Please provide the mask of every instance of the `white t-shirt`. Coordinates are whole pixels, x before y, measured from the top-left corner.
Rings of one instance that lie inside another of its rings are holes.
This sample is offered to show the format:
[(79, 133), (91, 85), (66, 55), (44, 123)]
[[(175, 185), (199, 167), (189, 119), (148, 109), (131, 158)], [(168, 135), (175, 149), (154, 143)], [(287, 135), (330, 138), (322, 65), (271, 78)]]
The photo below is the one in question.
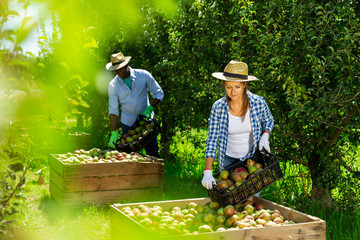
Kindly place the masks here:
[(237, 117), (232, 115), (229, 110), (229, 118), (228, 138), (226, 154), (227, 155), (234, 158), (240, 158), (246, 156), (252, 147), (253, 141), (252, 142), (253, 134), (250, 119), (250, 112), (248, 109), (243, 122), (241, 117)]

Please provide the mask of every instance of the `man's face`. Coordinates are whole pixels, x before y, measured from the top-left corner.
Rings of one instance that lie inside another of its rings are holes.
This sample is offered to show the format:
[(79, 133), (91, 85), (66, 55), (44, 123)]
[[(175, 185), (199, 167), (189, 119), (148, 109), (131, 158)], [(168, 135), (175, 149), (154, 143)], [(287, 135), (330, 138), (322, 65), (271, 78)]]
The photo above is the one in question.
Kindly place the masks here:
[(123, 79), (128, 77), (130, 76), (130, 72), (128, 64), (127, 64), (123, 67), (115, 70), (115, 71), (119, 77)]

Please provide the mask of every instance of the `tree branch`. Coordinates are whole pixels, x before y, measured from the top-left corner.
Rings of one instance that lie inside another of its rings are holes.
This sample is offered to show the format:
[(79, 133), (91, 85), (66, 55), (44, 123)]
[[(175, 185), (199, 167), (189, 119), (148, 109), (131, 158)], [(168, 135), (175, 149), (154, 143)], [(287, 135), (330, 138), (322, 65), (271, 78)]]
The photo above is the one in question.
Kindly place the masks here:
[[(336, 141), (339, 137), (342, 132), (347, 131), (345, 132), (350, 132), (355, 133), (353, 132), (343, 128), (341, 128), (337, 127), (335, 132), (331, 137), (326, 145), (328, 150), (332, 148)], [(348, 125), (355, 115), (357, 114), (358, 110), (356, 106), (355, 105), (348, 115), (346, 115), (341, 124), (341, 126), (345, 126)]]
[(307, 162), (306, 162), (299, 158), (294, 156), (289, 156), (285, 154), (287, 153), (284, 153), (284, 151), (277, 149), (275, 149), (275, 151), (281, 154), (277, 154), (277, 158), (281, 159), (282, 160), (289, 160), (289, 159), (295, 162), (305, 166), (307, 167), (308, 166)]
[(275, 128), (285, 135), (286, 135), (298, 141), (301, 141), (301, 139), (293, 135), (289, 134), (289, 133), (284, 131), (277, 125), (275, 125), (274, 128)]
[(343, 167), (355, 176), (355, 177), (360, 178), (360, 171), (353, 170), (350, 166), (347, 165), (345, 161), (344, 162), (342, 155), (338, 152), (340, 151), (335, 151), (335, 156), (336, 154), (337, 159)]

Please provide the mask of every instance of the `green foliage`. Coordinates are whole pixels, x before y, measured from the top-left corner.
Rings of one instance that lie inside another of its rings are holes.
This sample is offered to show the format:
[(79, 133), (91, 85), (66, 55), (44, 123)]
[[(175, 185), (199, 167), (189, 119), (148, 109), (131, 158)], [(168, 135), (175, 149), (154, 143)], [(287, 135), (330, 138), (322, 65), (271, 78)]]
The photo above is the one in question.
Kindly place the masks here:
[[(108, 137), (107, 86), (113, 75), (104, 69), (111, 53), (120, 51), (133, 57), (130, 65), (135, 68), (144, 68), (151, 72), (165, 91), (165, 99), (155, 111), (162, 124), (161, 140), (164, 157), (170, 157), (177, 131), (205, 128), (212, 103), (224, 94), (218, 81), (210, 76), (212, 72), (221, 71), (231, 59), (246, 61), (249, 66), (249, 74), (257, 76), (260, 81), (250, 83), (250, 90), (265, 97), (275, 118), (276, 126), (271, 138), (272, 149), (285, 161), (290, 161), (304, 166), (312, 198), (331, 202), (331, 194), (341, 187), (356, 199), (357, 189), (353, 194), (350, 189), (359, 182), (359, 168), (353, 165), (354, 159), (348, 158), (349, 148), (360, 146), (359, 95), (359, 8), (356, 2), (343, 1), (332, 4), (319, 1), (289, 1), (277, 0), (252, 2), (233, 0), (219, 2), (207, 0), (196, 1), (184, 0), (179, 2), (142, 0), (133, 2), (125, 1), (115, 4), (111, 1), (55, 1), (52, 10), (59, 17), (53, 18), (55, 41), (44, 35), (38, 43), (44, 47), (41, 57), (34, 62), (15, 54), (20, 51), (17, 45), (31, 25), (27, 26), (29, 18), (23, 20), (24, 31), (1, 31), (3, 38), (12, 38), (15, 45), (13, 53), (2, 52), (1, 59), (7, 71), (12, 68), (11, 80), (21, 76), (22, 81), (7, 82), (7, 89), (19, 89), (25, 79), (36, 79), (36, 85), (43, 87), (49, 105), (41, 113), (48, 111), (48, 121), (64, 128), (64, 117), (78, 117), (78, 126), (91, 128), (93, 146), (103, 148)], [(8, 10), (6, 1), (1, 6), (1, 24), (11, 15), (18, 15)], [(345, 185), (345, 179), (352, 179), (351, 184)], [(174, 154), (182, 154), (183, 149), (179, 148)], [(203, 142), (196, 147), (204, 147)], [(38, 71), (31, 71), (33, 66)]]
[(29, 160), (29, 149), (26, 142), (22, 141), (24, 139), (16, 139), (12, 138), (7, 140), (6, 142), (1, 142), (0, 153), (0, 161), (1, 165), (0, 178), (0, 199), (1, 203), (0, 208), (0, 237), (4, 236), (6, 233), (11, 232), (18, 216), (24, 208), (24, 199), (23, 193), (26, 181), (25, 177), (27, 168), (27, 163)]
[(187, 131), (178, 131), (175, 136), (170, 149), (171, 156), (168, 160), (175, 166), (167, 170), (167, 174), (180, 177), (188, 177), (199, 178), (202, 176), (205, 162), (204, 156), (205, 146), (205, 140), (207, 136), (207, 131), (202, 130), (197, 132), (195, 129), (190, 129)]

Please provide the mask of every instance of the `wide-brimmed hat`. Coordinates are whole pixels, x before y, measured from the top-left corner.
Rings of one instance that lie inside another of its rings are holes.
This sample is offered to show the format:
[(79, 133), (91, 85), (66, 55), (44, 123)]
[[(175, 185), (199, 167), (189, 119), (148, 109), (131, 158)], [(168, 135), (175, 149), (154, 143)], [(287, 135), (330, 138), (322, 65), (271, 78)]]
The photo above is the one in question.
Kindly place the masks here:
[(247, 64), (243, 62), (238, 62), (233, 60), (232, 59), (226, 67), (225, 66), (224, 72), (216, 72), (212, 73), (212, 76), (221, 80), (228, 81), (242, 82), (258, 80), (256, 77), (248, 75), (248, 66)]
[(109, 70), (115, 70), (124, 67), (130, 61), (131, 57), (132, 56), (126, 56), (126, 57), (120, 52), (111, 55), (111, 62), (107, 63), (106, 65), (106, 69)]

